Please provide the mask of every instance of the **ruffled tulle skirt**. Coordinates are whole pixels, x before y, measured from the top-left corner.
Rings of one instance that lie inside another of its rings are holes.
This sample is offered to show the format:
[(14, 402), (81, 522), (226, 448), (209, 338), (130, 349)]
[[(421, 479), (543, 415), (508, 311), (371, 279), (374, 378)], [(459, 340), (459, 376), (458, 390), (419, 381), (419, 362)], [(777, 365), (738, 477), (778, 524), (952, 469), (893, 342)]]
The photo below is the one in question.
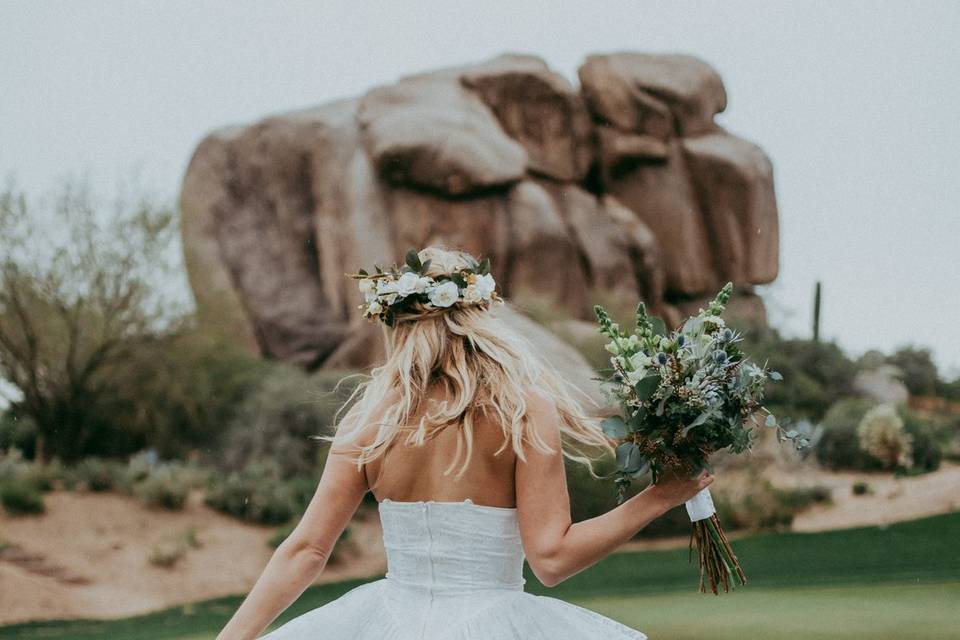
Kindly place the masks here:
[(356, 587), (339, 598), (293, 619), (264, 636), (263, 640), (646, 640), (646, 635), (598, 613), (551, 597), (533, 595), (520, 590), (491, 589), (457, 593), (434, 593), (397, 584), (389, 579), (382, 579)]

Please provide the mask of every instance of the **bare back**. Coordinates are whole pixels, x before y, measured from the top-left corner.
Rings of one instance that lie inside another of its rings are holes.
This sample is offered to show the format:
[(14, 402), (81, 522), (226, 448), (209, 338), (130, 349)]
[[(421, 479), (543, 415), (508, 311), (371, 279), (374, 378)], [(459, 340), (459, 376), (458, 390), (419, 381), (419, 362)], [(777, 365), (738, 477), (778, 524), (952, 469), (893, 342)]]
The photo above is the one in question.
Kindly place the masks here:
[[(444, 475), (444, 471), (456, 457), (460, 425), (448, 425), (421, 446), (409, 446), (402, 442), (404, 435), (400, 436), (383, 455), (365, 466), (367, 483), (377, 500), (389, 499), (396, 501), (462, 501), (468, 498), (477, 504), (511, 508), (516, 506), (515, 471), (516, 455), (509, 445), (494, 455), (503, 445), (504, 435), (500, 425), (485, 417), (474, 422), (472, 453), (467, 468), (458, 480), (454, 477), (459, 468), (453, 469), (449, 475)], [(415, 423), (419, 416), (410, 421)]]

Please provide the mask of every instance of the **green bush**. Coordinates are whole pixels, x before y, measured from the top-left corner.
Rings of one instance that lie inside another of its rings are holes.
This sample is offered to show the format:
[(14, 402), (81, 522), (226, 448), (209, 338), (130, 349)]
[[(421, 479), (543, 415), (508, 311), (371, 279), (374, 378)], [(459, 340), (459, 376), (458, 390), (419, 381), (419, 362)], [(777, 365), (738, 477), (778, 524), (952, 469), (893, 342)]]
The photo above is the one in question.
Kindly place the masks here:
[(135, 497), (149, 507), (171, 510), (181, 510), (185, 505), (192, 485), (191, 480), (181, 465), (169, 463), (167, 464), (159, 465), (144, 478), (133, 485), (132, 493)]
[(86, 490), (94, 492), (102, 492), (111, 490), (117, 487), (123, 471), (123, 467), (120, 463), (95, 457), (90, 457), (82, 460), (67, 471), (69, 486), (75, 487), (79, 485)]
[(239, 471), (211, 478), (206, 498), (206, 504), (212, 508), (244, 520), (265, 524), (285, 524), (302, 511), (305, 506), (303, 488), (307, 482), (300, 480), (283, 480), (279, 465), (270, 459), (266, 461), (252, 464)]
[(872, 405), (869, 401), (859, 398), (849, 398), (837, 402), (830, 407), (822, 421), (823, 433), (816, 447), (816, 456), (821, 465), (831, 469), (865, 470), (870, 471), (879, 470), (883, 467), (880, 462), (860, 448), (860, 442), (857, 430), (861, 420)]
[(761, 330), (747, 332), (743, 347), (753, 360), (760, 363), (767, 362), (770, 368), (780, 372), (784, 378), (783, 382), (769, 385), (767, 391), (765, 405), (776, 414), (795, 419), (806, 419), (816, 422), (822, 419), (827, 408), (841, 399), (855, 395), (853, 383), (858, 366), (835, 343), (796, 339), (784, 339), (774, 330)]
[(33, 482), (9, 478), (0, 481), (0, 503), (10, 515), (26, 515), (44, 513), (45, 507), (42, 493)]
[[(816, 447), (816, 457), (821, 464), (832, 469), (871, 471), (881, 470), (883, 466), (878, 460), (861, 449), (857, 429), (861, 420), (873, 404), (863, 398), (848, 398), (835, 403), (829, 410), (823, 420), (824, 431)], [(941, 449), (942, 431), (935, 422), (922, 417), (901, 404), (896, 410), (904, 422), (904, 429), (912, 438), (912, 462), (914, 472), (928, 472), (938, 469), (944, 454)]]
[(329, 447), (329, 443), (314, 441), (311, 436), (331, 434), (337, 413), (357, 383), (356, 378), (345, 378), (346, 373), (325, 371), (314, 374), (307, 374), (292, 366), (276, 366), (239, 408), (226, 436), (218, 464), (228, 471), (237, 471), (255, 462), (269, 459), (275, 462), (283, 479), (318, 476), (321, 459)]
[[(594, 478), (583, 464), (565, 459), (566, 478), (570, 500), (572, 521), (577, 522), (603, 514), (616, 506), (616, 487), (612, 478)], [(594, 472), (599, 476), (609, 475), (615, 471), (615, 462), (609, 455), (594, 462)], [(633, 483), (627, 493), (628, 497), (642, 490), (648, 481), (640, 480)]]
[(852, 493), (857, 496), (861, 496), (869, 494), (873, 492), (871, 487), (867, 482), (859, 481), (852, 484)]
[(904, 422), (904, 430), (911, 435), (913, 440), (912, 445), (913, 472), (923, 473), (937, 470), (942, 462), (944, 451), (947, 447), (947, 439), (944, 435), (944, 430), (938, 426), (935, 421), (924, 418), (906, 407), (900, 406), (897, 410)]

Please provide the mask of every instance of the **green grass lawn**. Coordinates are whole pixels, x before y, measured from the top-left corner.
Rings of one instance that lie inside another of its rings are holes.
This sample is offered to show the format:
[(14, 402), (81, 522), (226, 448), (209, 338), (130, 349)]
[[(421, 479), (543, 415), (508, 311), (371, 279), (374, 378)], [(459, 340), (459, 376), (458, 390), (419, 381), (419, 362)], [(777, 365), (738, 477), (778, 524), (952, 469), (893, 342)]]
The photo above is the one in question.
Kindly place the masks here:
[[(960, 552), (960, 512), (881, 528), (872, 527), (815, 534), (766, 534), (739, 540), (734, 545), (748, 575), (749, 584), (734, 593), (718, 597), (695, 593), (696, 574), (684, 550), (616, 554), (553, 589), (545, 589), (528, 573), (528, 591), (560, 598), (586, 606), (646, 632), (654, 640), (755, 638), (759, 640), (800, 639), (872, 639), (924, 640), (960, 638)], [(229, 597), (119, 621), (41, 622), (0, 628), (0, 640), (49, 638), (79, 640), (110, 638), (118, 640), (159, 639), (211, 639), (238, 605), (240, 597)], [(313, 587), (281, 618), (281, 622), (340, 596), (359, 582)]]

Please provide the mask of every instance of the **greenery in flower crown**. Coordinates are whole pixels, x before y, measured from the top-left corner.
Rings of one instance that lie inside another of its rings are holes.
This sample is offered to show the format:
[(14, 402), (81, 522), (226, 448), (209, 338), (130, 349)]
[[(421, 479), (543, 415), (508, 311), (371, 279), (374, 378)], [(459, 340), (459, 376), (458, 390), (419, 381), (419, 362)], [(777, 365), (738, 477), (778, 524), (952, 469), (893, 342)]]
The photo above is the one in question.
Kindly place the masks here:
[(617, 442), (617, 485), (621, 501), (631, 481), (651, 471), (655, 479), (669, 468), (692, 474), (709, 467), (709, 455), (725, 449), (737, 454), (749, 450), (753, 443), (754, 427), (761, 424), (777, 430), (778, 439), (790, 439), (799, 449), (808, 443), (797, 432), (784, 430), (773, 415), (761, 405), (767, 380), (782, 380), (781, 374), (751, 362), (738, 346), (743, 336), (727, 326), (721, 316), (732, 292), (732, 284), (728, 282), (709, 305), (672, 332), (667, 331), (661, 319), (648, 315), (642, 302), (637, 306), (635, 327), (631, 333), (624, 332), (600, 305), (594, 307), (600, 326), (600, 332), (612, 340), (605, 347), (611, 354), (611, 370), (603, 385), (620, 405), (622, 414), (609, 417), (602, 422), (603, 431)]
[(417, 251), (412, 249), (406, 254), (405, 264), (399, 267), (395, 265), (387, 270), (375, 264), (375, 273), (370, 273), (361, 269), (358, 273), (346, 275), (359, 281), (359, 289), (364, 295), (364, 304), (359, 305), (367, 319), (379, 319), (389, 326), (393, 326), (398, 315), (409, 313), (422, 313), (451, 307), (455, 305), (486, 305), (493, 301), (503, 301), (495, 290), (497, 284), (490, 272), (490, 258), (479, 261), (468, 255), (468, 266), (449, 274), (443, 274), (433, 277), (427, 275), (431, 263), (429, 259), (421, 262)]

